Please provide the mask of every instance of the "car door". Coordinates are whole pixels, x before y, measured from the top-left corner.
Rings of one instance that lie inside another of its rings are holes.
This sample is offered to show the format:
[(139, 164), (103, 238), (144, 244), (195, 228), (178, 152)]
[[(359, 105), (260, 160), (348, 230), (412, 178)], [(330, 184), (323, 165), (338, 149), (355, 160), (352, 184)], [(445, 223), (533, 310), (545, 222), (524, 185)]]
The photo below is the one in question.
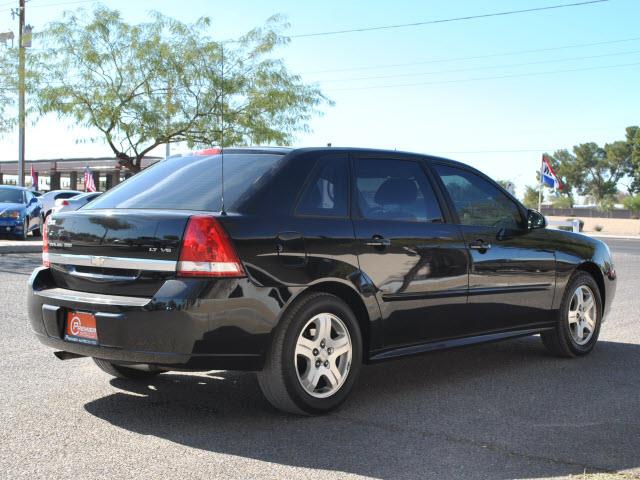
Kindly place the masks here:
[(469, 275), (469, 305), (474, 313), (468, 326), (470, 334), (531, 326), (549, 321), (555, 287), (555, 255), (542, 230), (529, 230), (526, 221), (526, 210), (494, 182), (478, 172), (465, 166), (434, 162), (433, 166), (454, 208), (471, 259)]
[(29, 229), (32, 230), (37, 227), (35, 226), (40, 224), (40, 213), (39, 202), (37, 198), (32, 193), (28, 191), (24, 191), (25, 201), (26, 206), (25, 210), (29, 220)]
[(466, 302), (468, 257), (459, 227), (446, 222), (448, 215), (435, 191), (421, 159), (416, 157), (364, 154), (352, 156), (352, 215), (361, 271), (371, 280), (381, 310), (384, 336), (384, 348), (407, 346), (454, 335), (464, 323), (463, 316)]

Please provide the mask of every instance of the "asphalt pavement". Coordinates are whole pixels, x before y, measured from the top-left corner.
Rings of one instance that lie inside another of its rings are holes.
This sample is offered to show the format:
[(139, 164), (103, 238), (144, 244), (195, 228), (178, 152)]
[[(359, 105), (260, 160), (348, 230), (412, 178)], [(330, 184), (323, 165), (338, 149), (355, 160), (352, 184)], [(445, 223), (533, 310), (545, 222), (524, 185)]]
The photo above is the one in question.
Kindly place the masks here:
[(600, 471), (624, 471), (629, 476), (640, 474), (640, 241), (609, 239), (619, 277), (618, 293), (595, 350), (584, 359), (562, 360), (548, 355), (536, 337), (436, 353), (365, 367), (349, 402), (337, 413), (315, 418), (294, 417), (276, 412), (262, 397), (253, 374), (215, 371), (203, 374), (170, 373), (142, 383), (111, 379), (86, 358), (61, 362), (33, 338), (27, 322), (24, 300), (27, 277), (40, 260), (37, 254), (0, 255), (0, 478), (209, 478), (483, 478), (501, 479), (562, 477)]

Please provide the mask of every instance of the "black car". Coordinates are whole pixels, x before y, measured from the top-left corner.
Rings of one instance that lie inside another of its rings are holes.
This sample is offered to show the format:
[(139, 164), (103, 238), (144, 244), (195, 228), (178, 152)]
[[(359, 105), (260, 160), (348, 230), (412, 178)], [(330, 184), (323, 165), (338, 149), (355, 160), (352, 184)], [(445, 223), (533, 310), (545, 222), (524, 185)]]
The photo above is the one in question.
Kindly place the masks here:
[(544, 216), (523, 206), (495, 182), (473, 168), (454, 161), (417, 154), (363, 149), (323, 148), (288, 149), (238, 148), (222, 151), (211, 149), (166, 159), (112, 189), (79, 211), (55, 214), (48, 220), (42, 266), (32, 273), (28, 298), (30, 322), (39, 339), (61, 358), (93, 357), (100, 368), (117, 377), (144, 378), (172, 370), (202, 370), (223, 369), (256, 371), (263, 394), (277, 408), (294, 413), (322, 413), (337, 407), (350, 393), (362, 364), (429, 351), (539, 333), (550, 352), (565, 357), (578, 357), (593, 350), (603, 318), (613, 302), (617, 277), (607, 245), (580, 234), (546, 229)]
[(13, 237), (25, 241), (29, 232), (35, 236), (39, 236), (41, 225), (40, 216), (41, 206), (37, 197), (32, 191), (22, 187), (0, 185), (0, 235)]

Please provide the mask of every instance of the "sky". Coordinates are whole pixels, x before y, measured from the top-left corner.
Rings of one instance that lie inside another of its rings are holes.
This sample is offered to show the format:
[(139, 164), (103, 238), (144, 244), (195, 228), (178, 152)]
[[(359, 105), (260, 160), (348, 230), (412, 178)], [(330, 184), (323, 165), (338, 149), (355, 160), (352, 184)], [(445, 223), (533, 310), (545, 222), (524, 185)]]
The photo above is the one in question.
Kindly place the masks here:
[[(293, 38), (290, 43), (276, 51), (292, 72), (300, 73), (305, 82), (315, 83), (336, 103), (310, 122), (311, 132), (298, 135), (293, 146), (353, 146), (394, 149), (441, 155), (468, 163), (497, 179), (511, 180), (521, 195), (525, 185), (534, 185), (542, 153), (590, 141), (602, 144), (624, 138), (624, 127), (640, 124), (640, 0), (610, 0), (603, 3), (463, 21), (324, 36)], [(204, 15), (212, 18), (211, 36), (225, 40), (239, 36), (278, 12), (290, 22), (289, 35), (410, 23), (572, 3), (580, 0), (352, 0), (296, 1), (114, 0), (102, 3), (121, 11), (127, 22), (147, 22), (151, 9), (189, 23)], [(91, 132), (51, 115), (28, 125), (26, 155), (28, 159), (110, 155), (107, 145), (83, 141)], [(48, 22), (59, 19), (63, 9), (92, 8), (92, 2), (56, 0), (28, 0), (27, 21), (36, 31)], [(17, 131), (0, 137), (0, 160), (17, 158)], [(0, 31), (17, 30), (17, 20), (12, 20), (8, 9), (14, 2), (0, 0)]]

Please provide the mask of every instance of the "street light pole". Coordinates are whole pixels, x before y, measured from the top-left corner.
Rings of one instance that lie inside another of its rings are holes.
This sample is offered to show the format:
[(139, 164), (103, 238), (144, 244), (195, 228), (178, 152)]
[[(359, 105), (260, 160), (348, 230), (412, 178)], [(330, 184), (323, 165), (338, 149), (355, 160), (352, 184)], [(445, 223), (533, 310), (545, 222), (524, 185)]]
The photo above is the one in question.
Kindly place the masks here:
[(19, 101), (19, 141), (18, 164), (18, 186), (24, 186), (25, 166), (25, 79), (25, 47), (23, 44), (23, 35), (25, 24), (25, 0), (19, 0), (19, 31), (18, 35), (19, 51), (19, 67), (18, 71), (19, 83), (18, 87)]

